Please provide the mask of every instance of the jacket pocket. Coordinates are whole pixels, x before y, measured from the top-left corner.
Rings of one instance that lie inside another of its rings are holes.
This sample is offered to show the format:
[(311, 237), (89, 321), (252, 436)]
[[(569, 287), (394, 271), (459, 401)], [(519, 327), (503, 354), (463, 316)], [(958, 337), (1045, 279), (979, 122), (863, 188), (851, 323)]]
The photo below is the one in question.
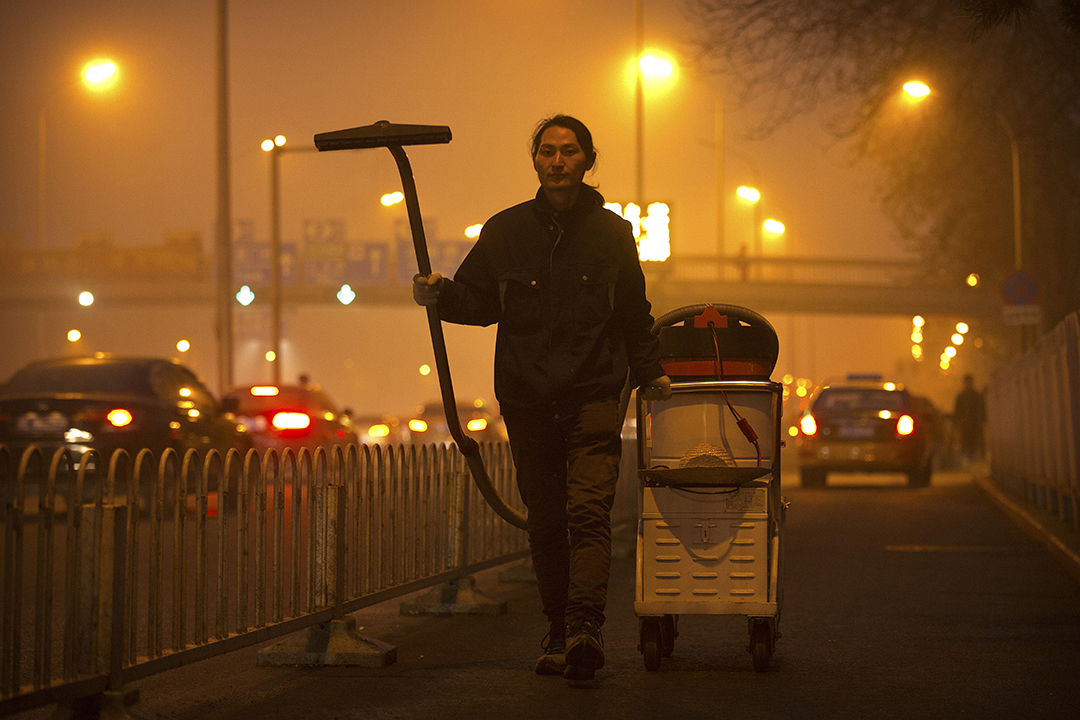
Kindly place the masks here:
[(564, 320), (587, 323), (603, 323), (609, 318), (614, 308), (615, 290), (619, 272), (617, 266), (598, 264), (579, 264), (569, 266), (569, 293), (562, 304), (562, 311), (561, 315)]
[(528, 334), (539, 330), (542, 322), (542, 305), (541, 296), (542, 282), (536, 269), (525, 269), (505, 270), (498, 275), (501, 316), (499, 322), (503, 329), (516, 334)]

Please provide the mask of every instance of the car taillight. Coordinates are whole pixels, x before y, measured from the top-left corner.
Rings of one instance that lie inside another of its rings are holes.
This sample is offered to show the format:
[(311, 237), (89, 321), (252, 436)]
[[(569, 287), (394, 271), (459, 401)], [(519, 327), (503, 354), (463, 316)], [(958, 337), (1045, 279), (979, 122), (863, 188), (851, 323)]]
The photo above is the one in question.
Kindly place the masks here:
[(896, 430), (899, 435), (904, 436), (912, 434), (914, 430), (914, 419), (909, 415), (906, 414), (901, 416), (897, 419)]
[(305, 413), (283, 411), (275, 414), (271, 421), (274, 428), (278, 430), (300, 430), (308, 428), (311, 423), (311, 418)]
[(132, 415), (128, 410), (121, 408), (116, 408), (109, 411), (106, 415), (106, 419), (113, 427), (120, 428), (131, 424), (133, 419)]
[(428, 428), (428, 424), (424, 420), (420, 419), (413, 419), (409, 421), (408, 427), (411, 431), (421, 433), (426, 432)]
[(817, 432), (817, 424), (815, 418), (810, 414), (806, 414), (801, 419), (799, 424), (802, 432), (808, 436), (814, 436)]
[(468, 431), (479, 432), (485, 430), (488, 424), (486, 419), (482, 418), (475, 418), (468, 421), (467, 426)]

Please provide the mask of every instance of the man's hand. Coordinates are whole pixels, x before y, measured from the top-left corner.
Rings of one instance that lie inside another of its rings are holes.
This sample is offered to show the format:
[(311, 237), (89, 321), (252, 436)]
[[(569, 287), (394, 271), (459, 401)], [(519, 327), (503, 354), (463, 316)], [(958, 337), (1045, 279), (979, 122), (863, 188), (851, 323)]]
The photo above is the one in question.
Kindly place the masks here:
[(428, 277), (420, 274), (414, 275), (412, 287), (414, 300), (419, 306), (431, 306), (437, 304), (441, 288), (445, 278), (437, 272), (433, 272)]
[(643, 385), (641, 390), (644, 398), (648, 400), (669, 400), (672, 394), (670, 378), (665, 374)]

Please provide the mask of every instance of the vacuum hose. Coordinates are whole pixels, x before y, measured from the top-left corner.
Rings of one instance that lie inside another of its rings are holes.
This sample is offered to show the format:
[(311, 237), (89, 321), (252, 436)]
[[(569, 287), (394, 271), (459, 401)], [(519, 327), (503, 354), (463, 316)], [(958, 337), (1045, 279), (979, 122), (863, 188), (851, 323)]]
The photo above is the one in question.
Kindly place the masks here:
[[(499, 516), (516, 527), (527, 530), (528, 526), (526, 516), (509, 506), (493, 486), (480, 453), (480, 448), (475, 439), (466, 435), (461, 426), (454, 393), (442, 325), (435, 305), (426, 308), (444, 411), (450, 433), (465, 458), (475, 483), (482, 496)], [(401, 145), (391, 145), (387, 146), (397, 163), (401, 177), (419, 271), (423, 275), (430, 275), (432, 271), (421, 219), (415, 184), (407, 156)]]
[[(415, 184), (410, 164), (403, 146), (448, 143), (451, 139), (450, 129), (445, 126), (410, 125), (396, 124), (384, 120), (371, 125), (317, 134), (314, 139), (317, 150), (324, 151), (386, 147), (392, 154), (397, 164), (402, 183), (419, 271), (428, 276), (432, 271), (424, 234)], [(493, 486), (482, 459), (478, 442), (464, 434), (458, 416), (441, 322), (436, 307), (430, 306), (426, 308), (446, 419), (451, 434), (466, 460), (474, 481), (482, 496), (498, 515), (516, 527), (527, 530), (527, 518), (506, 503)]]

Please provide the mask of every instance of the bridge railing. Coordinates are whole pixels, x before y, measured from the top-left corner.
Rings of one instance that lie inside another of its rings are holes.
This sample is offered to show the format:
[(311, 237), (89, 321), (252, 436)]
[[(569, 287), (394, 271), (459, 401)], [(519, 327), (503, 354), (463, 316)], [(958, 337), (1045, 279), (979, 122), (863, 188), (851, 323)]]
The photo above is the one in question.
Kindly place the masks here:
[[(468, 465), (454, 446), (347, 446), (308, 452), (228, 454), (187, 452), (182, 458), (169, 449), (159, 459), (145, 449), (132, 460), (123, 450), (106, 459), (91, 451), (77, 458), (63, 448), (49, 458), (33, 445), (17, 458), (0, 445), (0, 491), (3, 495), (2, 595), (0, 599), (0, 716), (54, 703), (71, 704), (95, 697), (116, 700), (125, 684), (152, 674), (333, 621), (374, 604), (528, 555), (526, 534), (499, 519), (471, 487)], [(481, 448), (492, 482), (511, 505), (521, 509), (508, 445), (499, 442)]]
[(1025, 353), (994, 374), (986, 393), (987, 429), (993, 481), (1033, 504), (1056, 515), (1075, 529), (1080, 529), (1080, 451), (1080, 315), (1073, 313), (1044, 335)]
[(736, 283), (741, 282), (773, 282), (780, 283), (911, 287), (909, 286), (956, 284), (956, 278), (930, 268), (926, 263), (878, 259), (821, 258), (777, 256), (753, 256), (675, 255), (662, 262), (644, 264), (646, 273), (671, 281)]

